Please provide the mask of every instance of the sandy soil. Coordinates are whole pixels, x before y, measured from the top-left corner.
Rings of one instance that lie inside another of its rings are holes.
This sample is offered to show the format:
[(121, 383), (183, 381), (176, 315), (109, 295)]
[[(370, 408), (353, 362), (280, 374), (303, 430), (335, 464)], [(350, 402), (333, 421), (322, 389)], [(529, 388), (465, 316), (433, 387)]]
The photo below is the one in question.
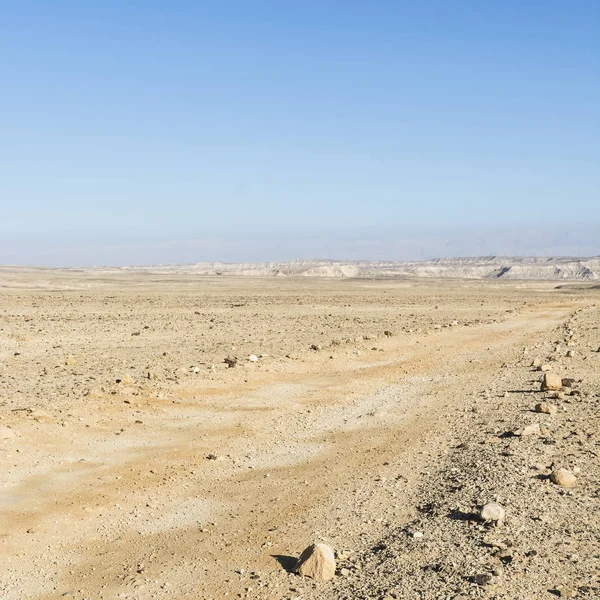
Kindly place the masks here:
[[(571, 592), (582, 598), (600, 598), (599, 457), (600, 324), (599, 293), (593, 290), (556, 290), (550, 285), (286, 279), (235, 279), (172, 277), (102, 279), (85, 273), (55, 282), (50, 271), (25, 275), (21, 289), (15, 272), (0, 297), (0, 454), (2, 481), (0, 500), (0, 597), (4, 600), (66, 598), (274, 598), (279, 599), (354, 598), (550, 598)], [(338, 551), (338, 577), (320, 585), (289, 572), (294, 559), (312, 541), (328, 542)], [(575, 382), (555, 400), (539, 390), (539, 374), (530, 367), (536, 357)], [(499, 500), (507, 509), (506, 524), (491, 529), (472, 516), (488, 500)], [(547, 480), (553, 466), (561, 465), (579, 472), (576, 488), (565, 490)], [(554, 416), (532, 413), (534, 404), (546, 398), (560, 408)], [(541, 422), (537, 435), (520, 436), (522, 427)]]

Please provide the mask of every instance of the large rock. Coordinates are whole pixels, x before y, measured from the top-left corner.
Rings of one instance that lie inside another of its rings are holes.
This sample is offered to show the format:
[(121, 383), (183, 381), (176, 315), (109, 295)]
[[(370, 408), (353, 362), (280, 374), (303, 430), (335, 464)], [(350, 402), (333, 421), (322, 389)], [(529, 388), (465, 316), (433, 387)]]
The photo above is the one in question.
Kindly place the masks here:
[(555, 373), (547, 372), (544, 376), (542, 381), (541, 388), (542, 391), (555, 390), (560, 390), (563, 386), (561, 377)]
[(336, 563), (333, 548), (325, 544), (320, 543), (316, 544), (312, 544), (303, 551), (296, 565), (295, 570), (300, 575), (312, 578), (317, 581), (326, 581), (332, 579), (335, 575)]

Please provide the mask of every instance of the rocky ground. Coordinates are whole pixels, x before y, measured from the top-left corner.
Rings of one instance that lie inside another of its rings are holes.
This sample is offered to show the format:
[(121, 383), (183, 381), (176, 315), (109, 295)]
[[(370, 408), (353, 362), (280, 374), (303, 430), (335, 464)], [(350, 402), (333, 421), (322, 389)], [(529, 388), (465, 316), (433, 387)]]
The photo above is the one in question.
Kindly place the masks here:
[[(386, 599), (600, 597), (599, 494), (600, 294), (594, 290), (553, 289), (551, 285), (461, 283), (164, 277), (115, 279), (86, 274), (53, 280), (50, 271), (42, 279), (28, 272), (21, 283), (13, 272), (0, 305), (0, 457), (3, 487), (0, 497), (0, 595), (3, 599), (98, 598), (171, 598)], [(323, 584), (291, 573), (296, 557), (312, 541), (329, 543), (337, 551), (337, 577)], [(541, 392), (536, 361), (573, 383), (562, 391)], [(500, 524), (483, 523), (478, 515), (483, 504), (494, 501), (504, 506), (506, 517)], [(562, 466), (578, 478), (572, 489), (552, 484), (550, 473)], [(556, 415), (533, 412), (542, 400), (557, 407)]]

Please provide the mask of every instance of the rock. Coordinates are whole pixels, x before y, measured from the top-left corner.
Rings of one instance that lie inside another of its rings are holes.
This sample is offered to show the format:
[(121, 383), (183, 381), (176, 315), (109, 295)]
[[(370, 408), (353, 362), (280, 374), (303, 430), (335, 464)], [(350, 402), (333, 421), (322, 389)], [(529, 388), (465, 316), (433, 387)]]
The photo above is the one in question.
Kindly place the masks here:
[(574, 352), (572, 350), (568, 350), (566, 353), (566, 357), (571, 358), (574, 356)]
[(197, 374), (201, 373), (200, 372), (200, 368), (196, 366), (195, 365), (192, 369), (192, 373)]
[(553, 483), (562, 487), (570, 488), (574, 486), (577, 480), (576, 476), (568, 469), (561, 468), (553, 470), (550, 476), (550, 479)]
[(130, 385), (134, 383), (135, 382), (132, 376), (128, 374), (125, 374), (124, 376), (119, 379), (116, 380), (117, 383), (125, 385)]
[[(392, 337), (393, 335), (392, 331), (386, 330), (382, 333), (384, 333), (384, 336), (388, 337)], [(598, 351), (600, 352), (600, 347)]]
[(505, 510), (500, 504), (491, 502), (484, 505), (480, 513), (480, 517), (482, 521), (489, 522), (494, 522), (498, 523), (504, 521), (506, 515)]
[(476, 584), (481, 587), (483, 587), (493, 583), (494, 579), (492, 575), (488, 573), (484, 574), (480, 574), (476, 575), (473, 579)]
[(522, 429), (520, 433), (521, 436), (524, 437), (531, 435), (541, 435), (541, 432), (540, 425), (537, 423), (526, 426)]
[(5, 440), (14, 439), (20, 436), (19, 432), (15, 430), (5, 426), (0, 425), (0, 440)]
[(71, 355), (68, 355), (65, 361), (65, 365), (68, 366), (76, 366), (77, 364), (77, 360), (75, 356)]
[(237, 367), (238, 359), (235, 357), (229, 357), (229, 356), (224, 359), (224, 364), (225, 362), (228, 366), (228, 368), (234, 368), (236, 365)]
[(541, 367), (542, 365), (542, 363), (540, 359), (538, 358), (536, 358), (532, 361), (531, 366), (531, 367), (536, 368)]
[(542, 364), (544, 365), (540, 365), (537, 370), (540, 371), (547, 372), (551, 371), (551, 365), (549, 364)]
[(323, 347), (319, 344), (312, 344), (310, 347), (311, 350), (316, 351), (320, 351), (322, 348)]
[(258, 361), (258, 357), (256, 355), (252, 354), (250, 356), (249, 354), (248, 361), (251, 362), (256, 362)]
[(555, 589), (559, 597), (566, 598), (574, 598), (576, 595), (576, 591), (572, 588), (570, 586), (564, 585), (558, 585)]
[(535, 405), (535, 412), (553, 415), (557, 413), (558, 409), (555, 405), (546, 402), (542, 402)]
[(563, 378), (562, 381), (562, 387), (566, 387), (571, 388), (575, 382), (575, 379), (571, 378)]
[(317, 544), (312, 544), (303, 551), (295, 567), (295, 572), (303, 576), (312, 578), (316, 581), (326, 581), (332, 579), (335, 575), (336, 566), (334, 552), (330, 545), (319, 543)]
[(554, 373), (545, 373), (541, 386), (541, 391), (554, 390), (560, 390), (563, 386), (561, 377)]

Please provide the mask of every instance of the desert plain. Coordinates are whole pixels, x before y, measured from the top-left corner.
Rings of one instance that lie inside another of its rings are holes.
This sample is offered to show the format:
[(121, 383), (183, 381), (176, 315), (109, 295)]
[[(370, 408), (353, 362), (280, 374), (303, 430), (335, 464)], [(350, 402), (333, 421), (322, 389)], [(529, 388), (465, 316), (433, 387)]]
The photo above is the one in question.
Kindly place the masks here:
[[(0, 596), (1, 600), (100, 599), (204, 599), (245, 598), (284, 600), (420, 600), (600, 598), (600, 290), (587, 285), (537, 281), (477, 281), (401, 278), (224, 277), (174, 273), (14, 270), (0, 271)], [(293, 573), (296, 558), (312, 542), (328, 543), (336, 552), (336, 577), (322, 583)], [(491, 523), (481, 519), (481, 507), (490, 502), (502, 505), (506, 518)], [(549, 371), (561, 377), (561, 389), (541, 391), (541, 380)], [(572, 486), (557, 485), (552, 473), (565, 468), (576, 478)]]

